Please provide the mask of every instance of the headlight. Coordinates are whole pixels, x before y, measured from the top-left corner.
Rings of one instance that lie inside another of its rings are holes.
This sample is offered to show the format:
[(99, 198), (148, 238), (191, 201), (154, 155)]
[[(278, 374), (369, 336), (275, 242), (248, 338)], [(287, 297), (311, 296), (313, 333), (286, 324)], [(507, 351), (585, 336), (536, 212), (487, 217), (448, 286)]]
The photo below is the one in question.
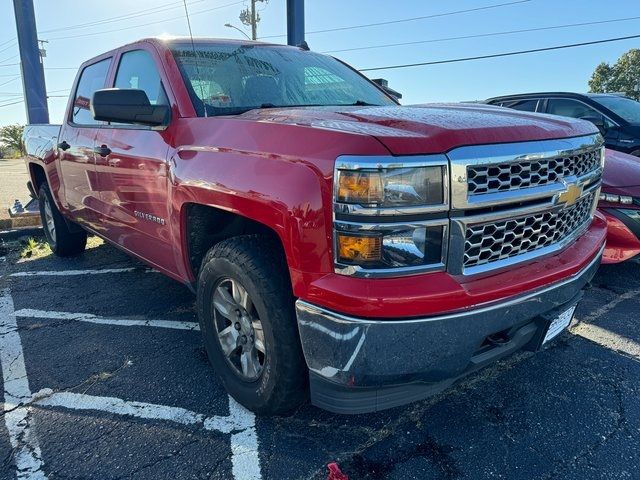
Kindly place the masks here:
[(338, 273), (367, 276), (390, 276), (422, 272), (444, 268), (448, 241), (448, 160), (442, 155), (414, 157), (341, 157), (337, 160), (334, 176), (334, 241), (336, 269)]
[(609, 194), (605, 193), (601, 193), (599, 199), (601, 201), (609, 203), (619, 203), (625, 205), (629, 205), (633, 203), (633, 197), (629, 196)]
[(389, 207), (401, 207), (425, 205), (438, 205), (444, 202), (443, 171), (443, 166), (429, 166), (429, 167), (395, 168), (372, 170), (368, 169), (356, 170), (337, 170), (336, 187), (336, 201), (340, 203), (357, 204), (384, 208)]

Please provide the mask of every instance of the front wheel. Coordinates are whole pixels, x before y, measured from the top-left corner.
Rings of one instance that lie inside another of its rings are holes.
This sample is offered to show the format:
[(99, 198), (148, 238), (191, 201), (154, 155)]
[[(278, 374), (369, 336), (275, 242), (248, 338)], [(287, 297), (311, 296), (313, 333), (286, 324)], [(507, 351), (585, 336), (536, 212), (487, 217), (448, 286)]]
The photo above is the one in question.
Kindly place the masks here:
[(53, 253), (63, 257), (77, 255), (83, 252), (86, 246), (87, 236), (86, 232), (82, 230), (76, 231), (71, 231), (69, 226), (56, 206), (53, 200), (51, 192), (47, 184), (43, 183), (39, 191), (39, 203), (41, 220), (43, 227), (45, 237)]
[(288, 272), (278, 245), (267, 237), (249, 235), (227, 239), (214, 246), (204, 258), (198, 279), (197, 306), (200, 325), (209, 359), (226, 390), (240, 403), (256, 413), (268, 415), (284, 413), (299, 405), (307, 395), (307, 373), (300, 344)]

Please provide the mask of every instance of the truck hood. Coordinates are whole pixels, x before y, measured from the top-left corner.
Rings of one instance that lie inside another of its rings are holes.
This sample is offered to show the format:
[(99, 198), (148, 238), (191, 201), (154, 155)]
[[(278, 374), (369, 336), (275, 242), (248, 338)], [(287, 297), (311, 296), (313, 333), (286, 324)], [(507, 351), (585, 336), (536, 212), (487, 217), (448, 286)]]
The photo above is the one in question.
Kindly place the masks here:
[(410, 106), (274, 108), (249, 111), (235, 118), (265, 122), (292, 124), (358, 134), (374, 136), (394, 155), (441, 153), (463, 145), (469, 145), (553, 139), (598, 133), (596, 128), (589, 122), (561, 117), (520, 112), (510, 109), (480, 104), (431, 104)]
[[(612, 193), (615, 188), (615, 193), (636, 196), (640, 195), (640, 158), (614, 150), (606, 149), (606, 157), (602, 185), (603, 191)], [(620, 190), (625, 187), (628, 191)]]

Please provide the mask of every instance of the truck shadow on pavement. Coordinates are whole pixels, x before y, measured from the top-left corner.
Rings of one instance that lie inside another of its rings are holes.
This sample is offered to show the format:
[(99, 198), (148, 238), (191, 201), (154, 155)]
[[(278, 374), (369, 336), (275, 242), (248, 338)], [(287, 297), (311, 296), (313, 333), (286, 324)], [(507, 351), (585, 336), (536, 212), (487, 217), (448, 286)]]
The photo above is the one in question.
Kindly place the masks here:
[[(248, 478), (327, 479), (326, 463), (336, 461), (349, 479), (566, 478), (632, 478), (640, 468), (640, 329), (636, 312), (640, 311), (640, 265), (633, 263), (601, 267), (575, 316), (583, 322), (538, 354), (521, 353), (486, 368), (436, 397), (403, 407), (368, 415), (338, 416), (305, 404), (287, 417), (257, 418), (242, 439), (234, 428), (202, 429), (203, 419), (231, 418), (234, 408), (210, 368), (196, 325), (194, 298), (187, 288), (146, 268), (112, 247), (101, 243), (75, 258), (63, 259), (47, 256), (17, 263), (17, 252), (11, 251), (0, 264), (0, 290), (10, 290), (31, 393), (46, 390), (120, 400), (122, 411), (111, 411), (33, 406), (35, 425), (45, 475), (67, 478)], [(137, 402), (200, 415), (195, 423), (166, 422), (165, 417), (141, 418), (128, 410)], [(0, 477), (15, 470), (16, 449), (4, 424), (0, 426), (0, 458)], [(176, 328), (147, 328), (144, 322), (172, 322)], [(55, 276), (36, 272), (61, 272)], [(86, 270), (104, 273), (76, 273)]]

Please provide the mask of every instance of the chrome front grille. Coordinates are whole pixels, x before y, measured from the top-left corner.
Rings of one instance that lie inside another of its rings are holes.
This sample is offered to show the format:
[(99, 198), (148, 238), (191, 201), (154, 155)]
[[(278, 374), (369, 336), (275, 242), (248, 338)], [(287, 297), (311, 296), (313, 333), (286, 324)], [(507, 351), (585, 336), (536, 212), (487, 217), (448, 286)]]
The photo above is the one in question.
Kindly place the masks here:
[(468, 225), (466, 229), (463, 265), (465, 269), (517, 256), (563, 242), (572, 237), (574, 233), (579, 232), (590, 222), (592, 209), (595, 199), (595, 193), (593, 192), (583, 197), (571, 207), (553, 211), (546, 211), (500, 221), (480, 224)]
[(471, 275), (482, 274), (511, 266), (559, 251), (584, 232), (592, 220), (599, 194), (604, 152), (602, 137), (598, 134), (556, 140), (462, 147), (451, 151), (447, 154), (450, 161), (451, 187), (450, 241), (447, 268), (450, 273), (457, 275)]
[(520, 161), (490, 165), (467, 165), (468, 190), (469, 194), (475, 195), (508, 191), (551, 184), (564, 177), (573, 176), (580, 176), (597, 170), (601, 166), (600, 149), (597, 149), (576, 154), (551, 158), (544, 158), (536, 160)]

